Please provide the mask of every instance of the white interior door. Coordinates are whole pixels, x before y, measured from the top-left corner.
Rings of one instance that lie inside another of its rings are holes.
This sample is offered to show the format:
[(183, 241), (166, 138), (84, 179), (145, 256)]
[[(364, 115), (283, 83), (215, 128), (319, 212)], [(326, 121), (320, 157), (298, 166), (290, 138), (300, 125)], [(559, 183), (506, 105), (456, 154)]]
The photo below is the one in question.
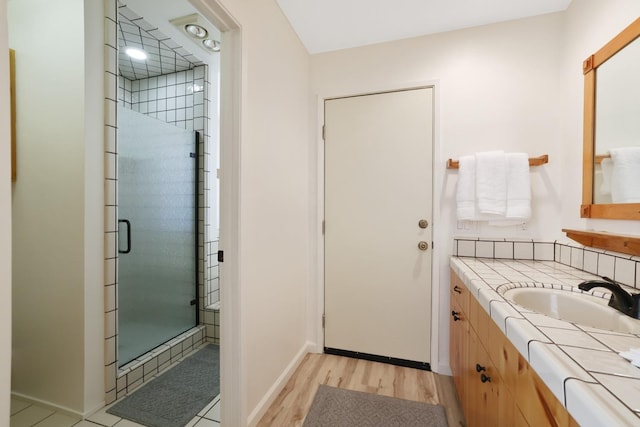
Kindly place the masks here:
[[(340, 350), (426, 363), (430, 363), (432, 204), (432, 146), (433, 96), (431, 87), (410, 90), (327, 100), (325, 104), (325, 347)], [(427, 220), (427, 228), (420, 228), (419, 220)], [(426, 250), (418, 248), (421, 241), (429, 245)]]

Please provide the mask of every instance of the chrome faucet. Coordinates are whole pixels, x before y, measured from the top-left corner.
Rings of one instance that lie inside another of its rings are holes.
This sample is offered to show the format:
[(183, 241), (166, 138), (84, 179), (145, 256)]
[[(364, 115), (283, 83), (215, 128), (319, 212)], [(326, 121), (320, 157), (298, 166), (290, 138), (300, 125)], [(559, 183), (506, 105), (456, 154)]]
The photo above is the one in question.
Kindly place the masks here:
[(603, 280), (591, 280), (583, 282), (578, 285), (580, 290), (587, 291), (597, 287), (601, 287), (610, 290), (612, 293), (608, 305), (613, 308), (627, 315), (636, 319), (640, 319), (640, 294), (631, 294), (624, 290), (619, 283), (607, 277), (602, 277)]

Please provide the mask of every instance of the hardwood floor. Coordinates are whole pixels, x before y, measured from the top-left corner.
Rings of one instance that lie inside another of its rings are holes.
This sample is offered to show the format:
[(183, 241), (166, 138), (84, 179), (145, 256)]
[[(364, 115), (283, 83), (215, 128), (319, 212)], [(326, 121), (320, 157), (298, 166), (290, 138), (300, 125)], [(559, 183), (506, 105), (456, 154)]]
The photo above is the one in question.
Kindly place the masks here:
[(323, 384), (336, 387), (423, 402), (444, 405), (450, 427), (460, 427), (465, 425), (464, 420), (452, 377), (440, 375), (430, 372), (381, 363), (325, 354), (307, 354), (294, 374), (260, 421), (258, 427), (286, 427), (301, 426), (312, 402), (319, 384)]

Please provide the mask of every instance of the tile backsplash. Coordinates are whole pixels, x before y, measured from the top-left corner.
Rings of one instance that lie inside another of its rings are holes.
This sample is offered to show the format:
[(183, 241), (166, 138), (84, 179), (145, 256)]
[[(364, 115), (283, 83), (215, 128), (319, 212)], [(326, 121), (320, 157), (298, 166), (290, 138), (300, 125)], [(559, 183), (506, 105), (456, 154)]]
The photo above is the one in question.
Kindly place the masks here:
[(553, 261), (600, 276), (605, 276), (631, 287), (640, 288), (640, 257), (634, 256), (582, 246), (571, 242), (549, 242), (530, 240), (488, 239), (484, 238), (454, 238), (453, 251), (453, 256), (464, 257), (499, 259), (514, 259), (544, 261)]

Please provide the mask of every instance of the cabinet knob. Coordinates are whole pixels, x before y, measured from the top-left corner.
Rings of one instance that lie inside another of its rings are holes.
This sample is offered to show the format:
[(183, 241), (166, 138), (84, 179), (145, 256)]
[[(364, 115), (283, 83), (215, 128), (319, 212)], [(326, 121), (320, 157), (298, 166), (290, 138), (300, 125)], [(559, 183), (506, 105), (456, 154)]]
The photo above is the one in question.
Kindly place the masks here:
[(481, 364), (476, 364), (476, 371), (479, 373), (483, 371), (486, 371), (486, 367), (479, 365)]
[(458, 321), (462, 319), (459, 317), (460, 313), (455, 311), (452, 311), (451, 314), (453, 317), (454, 321)]
[(486, 376), (483, 372), (481, 375), (481, 381), (482, 383), (491, 382), (491, 377)]

